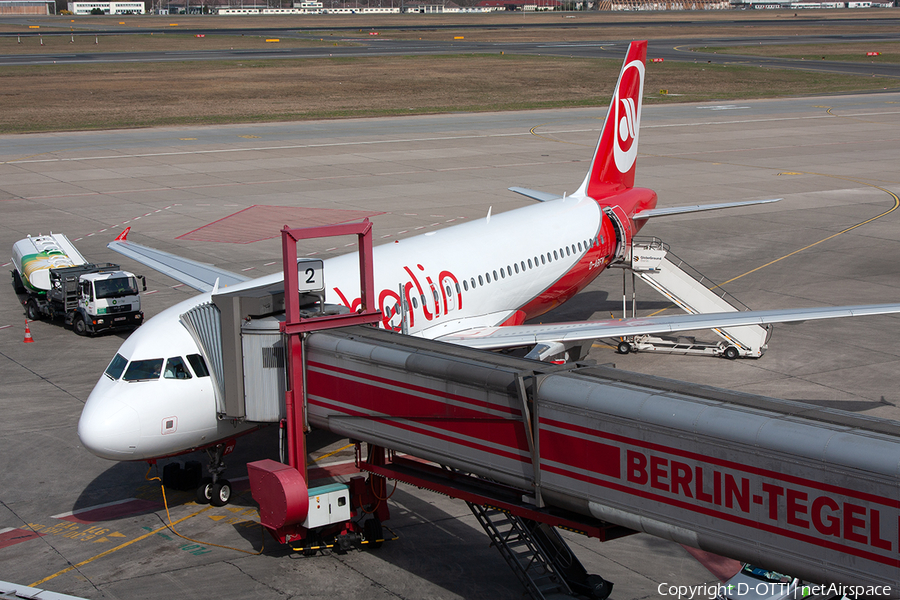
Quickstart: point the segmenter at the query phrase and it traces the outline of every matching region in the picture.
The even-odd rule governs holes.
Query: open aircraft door
[[[615,231],[617,244],[615,254],[615,259],[611,262],[620,262],[628,260],[630,251],[633,234],[633,230],[630,219],[625,211],[619,205],[608,207],[604,207],[604,213],[609,218],[613,225]]]

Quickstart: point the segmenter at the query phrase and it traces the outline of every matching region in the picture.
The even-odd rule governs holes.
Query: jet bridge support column
[[[260,505],[260,520],[282,544],[292,539],[305,539],[313,528],[347,529],[338,517],[332,517],[330,505],[325,523],[315,523],[309,512],[313,493],[308,487],[305,436],[307,429],[305,382],[306,378],[305,337],[310,332],[352,325],[375,324],[381,319],[381,312],[372,308],[375,302],[371,223],[366,218],[363,222],[311,228],[292,229],[285,226],[282,232],[285,311],[285,321],[280,326],[287,350],[286,361],[285,417],[287,432],[288,466],[268,459],[248,464],[252,494]],[[336,236],[356,235],[358,239],[361,308],[355,313],[301,318],[300,293],[307,290],[302,287],[298,273],[297,244],[299,240]],[[350,518],[350,503],[343,497],[336,500],[341,509],[338,514],[346,513],[346,521]],[[327,497],[336,491],[316,488],[316,494]],[[386,519],[388,515],[385,507],[379,514]],[[324,273],[320,284],[324,289]]]
[[[281,330],[288,340],[289,371],[286,398],[289,456],[289,465],[296,469],[306,478],[305,434],[307,429],[304,411],[305,403],[305,365],[303,353],[303,335],[308,332],[352,325],[377,323],[381,317],[381,312],[372,309],[375,298],[371,224],[366,218],[363,222],[310,228],[292,229],[285,226],[282,231],[286,321],[282,325]],[[310,319],[300,319],[299,282],[297,263],[297,244],[299,240],[338,236],[357,234],[359,247],[361,307],[358,313],[317,317]]]

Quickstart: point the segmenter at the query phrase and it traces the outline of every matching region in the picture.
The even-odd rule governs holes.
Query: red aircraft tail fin
[[[609,109],[591,165],[590,170],[579,190],[580,194],[586,195],[598,200],[613,192],[632,188],[634,183],[647,49],[647,41],[634,41],[630,45],[610,105]]]

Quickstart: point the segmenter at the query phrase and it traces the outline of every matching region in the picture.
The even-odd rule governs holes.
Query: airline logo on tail
[[[634,184],[642,103],[647,45],[646,41],[631,43],[618,80],[592,163],[591,169],[579,191],[597,200],[602,199],[621,190],[632,188]]]
[[[619,84],[616,89],[613,104],[615,108],[614,119],[616,135],[613,150],[615,164],[618,171],[623,175],[628,173],[634,165],[637,154],[643,84],[645,67],[642,61],[634,60],[623,67]]]

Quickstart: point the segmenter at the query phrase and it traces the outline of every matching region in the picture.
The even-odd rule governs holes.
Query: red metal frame
[[[305,538],[307,531],[302,525],[308,513],[308,476],[306,466],[304,388],[303,334],[313,331],[360,324],[375,324],[381,320],[381,312],[372,308],[375,301],[372,232],[371,223],[366,219],[362,222],[309,228],[293,229],[286,226],[282,229],[283,263],[286,319],[280,329],[287,339],[289,365],[285,396],[288,451],[288,466],[272,461],[257,461],[248,465],[253,496],[260,506],[261,521],[280,543],[286,543],[289,539]],[[297,242],[301,240],[335,236],[356,235],[358,240],[361,304],[357,313],[300,319],[299,278],[297,264]],[[369,486],[353,480],[351,488],[357,491],[351,501],[358,503],[376,504],[375,515],[383,521],[389,516],[386,503],[382,501],[385,487],[383,478],[371,474]],[[352,523],[344,523],[338,529],[355,528]]]
[[[380,310],[373,309],[375,300],[372,231],[372,224],[366,219],[361,222],[308,228],[290,228],[286,226],[282,229],[283,262],[286,320],[281,326],[281,332],[288,335],[290,366],[288,380],[288,389],[285,394],[289,465],[299,471],[306,481],[305,420],[303,403],[304,387],[302,334],[307,332],[351,325],[372,324],[381,320]],[[297,241],[302,240],[337,236],[356,235],[358,240],[361,304],[358,313],[301,319],[299,305],[299,279],[297,265]]]

